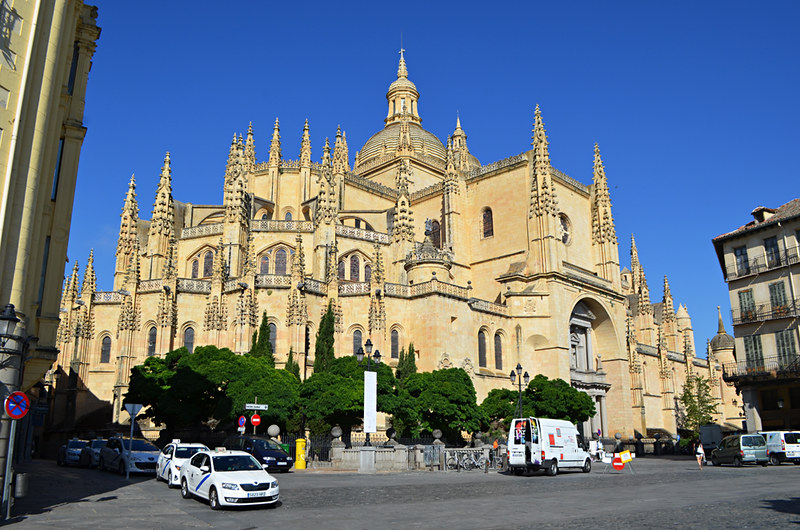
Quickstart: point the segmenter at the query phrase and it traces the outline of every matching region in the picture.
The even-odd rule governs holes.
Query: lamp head
[[[530,376],[529,376],[528,372],[525,372],[523,376],[523,381],[526,386],[527,386],[530,380]]]
[[[364,351],[363,347],[359,347],[359,348],[356,353],[356,357],[358,362],[360,363],[363,361],[364,355]]]
[[[513,369],[510,373],[510,379],[512,383],[512,384],[516,382],[516,377],[517,375],[515,371]]]
[[[365,347],[367,355],[369,355],[372,353],[373,343],[370,341],[372,340],[368,338],[365,344]]]
[[[373,356],[373,359],[376,365],[379,364],[380,364],[381,356],[379,350],[376,350]]]

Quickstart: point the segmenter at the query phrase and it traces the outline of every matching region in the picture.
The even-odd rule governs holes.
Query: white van
[[[539,418],[522,418],[512,420],[508,438],[508,467],[518,476],[529,470],[536,471],[543,468],[548,476],[555,476],[560,468],[569,468],[580,469],[586,473],[591,471],[591,456],[581,447],[577,428],[568,421]]]
[[[778,465],[784,461],[790,461],[797,465],[800,465],[800,432],[794,431],[767,431],[758,433],[765,438],[767,445],[767,449],[770,461],[774,465]]]

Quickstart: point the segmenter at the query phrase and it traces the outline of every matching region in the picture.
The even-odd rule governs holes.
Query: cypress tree
[[[263,311],[262,320],[258,331],[254,333],[253,346],[250,353],[255,357],[267,357],[268,363],[271,367],[275,366],[274,357],[270,340],[270,331],[268,321],[267,312]]]
[[[321,319],[315,342],[315,350],[314,373],[320,373],[329,369],[335,357],[334,352],[334,319],[331,302],[330,301],[325,315]]]
[[[293,348],[290,349],[285,367],[285,370],[294,375],[300,381],[300,368],[299,363],[294,360],[293,355]]]

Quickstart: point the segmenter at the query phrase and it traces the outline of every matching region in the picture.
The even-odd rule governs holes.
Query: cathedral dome
[[[359,152],[359,165],[363,165],[368,161],[396,151],[400,143],[400,133],[401,126],[399,121],[388,125],[383,129],[370,137]],[[433,134],[427,131],[417,123],[409,122],[409,135],[411,139],[411,145],[416,153],[433,157],[439,160],[444,164],[446,160],[446,150],[442,142]]]

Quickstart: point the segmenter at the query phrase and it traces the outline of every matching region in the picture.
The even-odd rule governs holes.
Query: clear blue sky
[[[444,140],[453,129],[458,111],[472,152],[485,164],[529,150],[534,106],[541,104],[553,165],[583,183],[591,183],[594,142],[599,143],[607,171],[623,266],[629,266],[630,235],[634,233],[654,303],[661,300],[664,274],[668,275],[675,304],[685,303],[692,317],[699,354],[717,329],[716,305],[722,306],[727,329],[731,332],[729,296],[710,239],[752,220],[749,212],[758,205],[776,207],[798,196],[797,157],[799,141],[800,2],[518,2],[404,2],[401,9],[382,2],[129,2],[98,0],[101,34],[89,79],[85,119],[88,130],[81,157],[66,274],[77,258],[83,270],[90,248],[94,248],[99,290],[111,290],[120,212],[131,173],[135,173],[141,217],[149,219],[164,152],[171,151],[175,199],[196,204],[221,204],[224,169],[233,132],[246,133],[248,122],[253,122],[258,160],[266,160],[274,118],[280,117],[284,158],[298,158],[303,121],[309,119],[314,160],[320,158],[325,137],[333,137],[338,123],[346,130],[351,156],[384,123],[387,86],[395,79],[401,32],[410,78],[418,86],[423,126]]]

